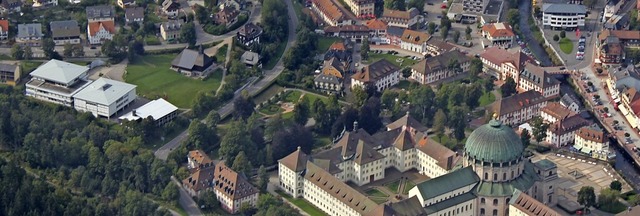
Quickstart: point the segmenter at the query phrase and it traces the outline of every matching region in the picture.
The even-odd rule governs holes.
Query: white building
[[[587,126],[591,125],[591,122],[583,118],[579,115],[574,115],[568,117],[564,119],[561,119],[554,123],[550,125],[546,132],[547,136],[546,135],[545,141],[550,144],[555,146],[556,148],[560,148],[570,143],[573,143],[575,138],[575,132],[581,128]]]
[[[73,96],[83,88],[90,84],[86,79],[89,68],[86,66],[82,66],[53,59],[40,66],[31,73],[32,79],[26,83],[26,95],[40,100],[71,107],[73,104]]]
[[[425,55],[427,52],[427,42],[431,37],[429,34],[412,30],[407,29],[403,33],[400,46],[401,48],[402,49],[414,52],[420,54]]]
[[[102,21],[98,22],[92,22],[88,23],[87,28],[87,36],[90,44],[100,44],[104,42],[106,40],[112,40],[116,32],[115,27],[115,25],[113,21]]]
[[[421,84],[430,84],[447,80],[451,81],[455,78],[468,72],[470,66],[471,60],[468,56],[457,50],[447,52],[433,57],[424,59],[412,66],[410,78]],[[455,60],[461,66],[458,68],[451,68],[448,64]]]
[[[188,152],[187,159],[188,164],[187,167],[191,174],[187,178],[182,181],[182,187],[193,197],[199,197],[206,191],[213,191],[215,186],[214,177],[215,166],[214,162],[210,159],[208,155],[201,150],[194,150]]]
[[[560,96],[560,82],[556,79],[550,74],[541,67],[527,61],[524,68],[518,77],[517,84],[521,91],[525,91],[532,90],[539,92],[544,96],[548,98],[555,98]]]
[[[160,32],[163,39],[167,41],[171,41],[178,40],[180,37],[181,28],[183,23],[179,20],[169,20],[169,21],[162,23],[160,27]]]
[[[180,9],[180,5],[178,2],[171,0],[164,0],[166,1],[162,2],[162,9],[165,14],[169,17],[171,18],[176,17],[178,16]]]
[[[119,119],[122,120],[136,121],[140,119],[148,118],[152,118],[157,125],[162,125],[169,122],[178,115],[178,108],[174,105],[161,98],[151,101],[140,107],[120,117]]]
[[[381,92],[385,89],[395,85],[399,83],[400,73],[400,68],[399,68],[387,60],[386,59],[382,59],[369,65],[356,72],[351,78],[351,88],[358,86],[366,89],[367,86],[373,86],[377,91]]]
[[[228,167],[223,162],[219,162],[215,167],[214,182],[215,182],[214,189],[216,196],[224,210],[232,214],[238,213],[243,204],[247,204],[250,206],[255,206],[258,200],[259,191],[249,181],[245,176],[238,173]]]
[[[528,121],[534,117],[540,115],[540,109],[547,105],[548,98],[546,98],[538,92],[532,90],[522,93],[513,95],[505,98],[499,99],[491,105],[490,112],[497,114],[500,121],[507,125],[515,126]]]
[[[409,190],[409,197],[416,197],[419,201],[421,206],[425,208],[428,215],[446,215],[453,211],[457,215],[471,216],[476,214],[477,209],[477,196],[471,192],[480,180],[472,168],[473,167],[467,167],[465,168],[459,169],[448,174],[434,178],[419,184]],[[433,208],[445,201],[452,199],[453,197],[455,200],[455,204],[442,208]],[[442,186],[447,185],[446,188]]]
[[[602,130],[598,128],[594,127],[581,127],[575,134],[574,147],[583,153],[587,154],[594,158],[601,160],[608,160],[612,154],[609,148],[609,142],[608,138]]]
[[[18,24],[18,33],[15,37],[16,42],[24,44],[28,46],[40,46],[42,39],[43,36],[42,31],[42,27],[40,23],[31,23],[29,24]]]
[[[570,4],[543,4],[542,8],[543,18],[543,25],[545,28],[574,30],[577,28],[582,28],[585,26],[586,8],[584,5]]]
[[[513,78],[516,83],[519,83],[519,76],[521,71],[524,70],[525,65],[528,61],[530,63],[535,62],[535,60],[521,52],[512,53],[506,50],[499,47],[494,46],[486,49],[480,54],[480,58],[484,65],[483,70],[484,72],[496,77],[500,80],[505,80],[509,77]]]
[[[330,26],[337,26],[348,25],[352,24],[351,20],[347,19],[346,17],[333,1],[329,0],[311,0],[312,7],[311,8],[313,12],[327,24]]]
[[[541,113],[540,115],[543,121],[552,124],[557,122],[561,120],[577,114],[578,113],[576,113],[561,105],[560,103],[556,102],[548,102],[546,106],[540,109]]]
[[[421,18],[420,13],[416,8],[412,8],[408,10],[404,11],[387,9],[385,7],[383,14],[380,18],[383,21],[387,22],[388,25],[398,27],[409,29],[414,28]]]
[[[359,17],[362,16],[374,15],[375,4],[375,0],[345,0],[344,2],[350,7],[348,7],[354,15]]]
[[[569,94],[565,94],[561,97],[560,102],[561,105],[566,107],[570,110],[577,113],[581,110],[582,106],[580,101],[572,95]]]
[[[32,6],[30,7],[36,8],[46,6],[57,6],[58,4],[58,0],[34,0]]]
[[[84,112],[91,112],[94,116],[99,117],[99,116],[108,118],[124,108],[137,99],[136,86],[130,84],[100,77],[89,85],[81,90],[73,96],[74,100],[74,108],[79,111]]]
[[[494,23],[486,24],[482,27],[482,31],[481,31],[483,38],[487,39],[492,45],[499,45],[507,47],[511,46],[515,40],[515,34],[511,27],[508,23],[504,22],[505,23]]]

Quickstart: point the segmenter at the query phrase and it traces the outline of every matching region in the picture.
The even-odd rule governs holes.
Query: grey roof
[[[543,13],[571,13],[586,14],[586,8],[584,5],[572,4],[543,4],[543,5],[542,9]]]
[[[520,79],[524,79],[529,81],[535,85],[540,87],[543,89],[552,86],[561,84],[560,82],[541,67],[533,64],[529,62],[525,63],[525,68],[520,74]]]
[[[29,24],[18,24],[18,33],[16,37],[18,38],[33,37],[41,37],[43,36],[42,31],[42,25],[39,23],[31,23]]]
[[[262,34],[263,29],[260,27],[252,23],[247,23],[247,24],[243,26],[239,29],[238,33],[242,35],[245,35],[246,37],[253,38]]]
[[[476,184],[480,179],[473,170],[473,168],[469,166],[446,174],[435,178],[430,180],[425,181],[416,185],[415,187],[418,187],[419,192],[423,199],[424,200],[430,199],[438,196],[466,186]]]
[[[471,61],[471,58],[467,56],[463,53],[457,50],[446,52],[436,56],[429,58],[427,58],[415,64],[412,69],[419,73],[424,74],[428,74],[435,73],[442,70],[449,70],[449,62],[453,60],[457,60],[459,64],[463,64],[467,62]]]
[[[332,75],[320,74],[318,76],[314,78],[315,83],[316,82],[323,83],[340,84],[341,83],[338,77]]]
[[[87,19],[112,18],[114,18],[115,14],[115,9],[113,6],[107,5],[98,5],[96,6],[90,6],[86,8],[86,13]]]
[[[242,59],[244,63],[248,64],[255,65],[257,64],[260,58],[259,54],[254,52],[248,51],[246,51],[242,54],[241,59]]]
[[[134,7],[132,8],[126,8],[125,11],[125,15],[126,19],[128,19],[132,20],[137,19],[144,18],[144,8],[140,7]]]
[[[162,6],[163,10],[167,11],[172,10],[178,10],[180,7],[180,5],[176,2],[172,0],[165,0],[162,4]]]
[[[461,195],[456,196],[452,198],[444,200],[444,201],[436,203],[436,204],[425,207],[426,213],[430,215],[432,214],[451,207],[468,201],[476,198],[476,197],[473,193],[469,192]]]
[[[395,214],[395,216],[426,216],[427,214],[416,196],[394,203],[391,203],[390,206],[393,210]]]
[[[17,64],[13,64],[5,63],[0,62],[0,71],[5,72],[15,72],[15,71],[18,67],[18,65]]]
[[[398,27],[394,26],[388,26],[387,30],[387,34],[395,36],[400,37],[403,35],[405,28]]]
[[[56,38],[57,37],[75,37],[80,36],[80,28],[76,20],[67,20],[63,21],[52,21],[50,24],[50,28],[52,33],[52,37]]]
[[[169,20],[161,25],[161,27],[165,32],[176,31],[180,31],[181,29],[182,24],[183,24],[181,20]]]
[[[191,69],[195,67],[195,66],[204,67],[213,62],[213,59],[207,55],[201,52],[193,50],[188,49],[184,49],[172,62],[172,66],[176,66],[177,67]]]
[[[58,60],[53,59],[40,66],[32,72],[30,74],[31,76],[38,77],[51,81],[64,84],[70,83],[72,81],[88,71],[90,69],[86,66],[82,66]]]
[[[131,84],[126,83],[105,78],[101,77],[74,95],[74,98],[92,102],[104,105],[109,105],[115,102],[122,97],[128,94],[132,90],[136,88],[136,86]]]
[[[557,168],[556,164],[553,162],[547,159],[542,159],[544,160],[540,160],[534,163],[535,167],[540,168],[538,169],[546,170],[550,169]]]
[[[573,96],[569,94],[565,94],[561,97],[560,102],[561,104],[565,106],[569,106],[573,103],[575,103],[577,104],[579,108],[583,106],[582,105],[580,101],[576,98]]]

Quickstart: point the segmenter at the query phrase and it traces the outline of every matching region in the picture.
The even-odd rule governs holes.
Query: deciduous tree
[[[264,166],[262,164],[258,170],[258,178],[259,176],[258,186],[259,190],[263,192],[266,192],[268,183],[269,183],[269,177],[265,167]]]
[[[67,42],[64,46],[63,55],[68,58],[68,57],[72,57],[73,55],[73,45],[68,43]]]
[[[453,36],[452,40],[456,43],[458,43],[460,36],[461,32],[460,34],[460,31],[456,30],[453,33],[452,38]]]
[[[618,191],[621,191],[622,189],[622,183],[619,181],[615,180],[610,183],[610,189]]]
[[[578,193],[577,202],[582,205],[583,205],[585,210],[592,206],[596,205],[596,196],[594,190],[594,188],[590,186],[583,186],[579,191]]]
[[[501,93],[503,98],[509,97],[510,96],[516,93],[516,88],[517,84],[515,82],[513,78],[509,77],[508,76],[505,82],[500,88]]]
[[[361,57],[363,60],[367,60],[368,58],[368,54],[370,50],[370,47],[369,42],[367,38],[366,38],[362,40],[362,44],[360,49],[360,53]]]
[[[55,53],[55,42],[50,38],[46,38],[42,40],[42,49],[45,56],[45,57],[50,59],[54,57],[55,56],[54,51]]]
[[[24,52],[25,54],[23,47],[18,44],[14,44],[12,47],[11,51],[11,55],[13,59],[20,60],[24,59]]]
[[[192,22],[190,22],[183,25],[182,24],[180,35],[180,39],[181,41],[189,44],[189,46],[193,46],[195,45],[197,40],[197,36],[194,23]]]
[[[305,96],[295,105],[294,109],[293,120],[297,123],[303,126],[306,125],[307,122],[310,116],[310,112],[309,103]]]
[[[540,116],[536,116],[532,118],[531,122],[532,130],[532,134],[534,138],[538,143],[542,141],[546,138],[547,134],[546,132],[549,126],[548,124],[544,122]]]
[[[245,151],[240,151],[235,158],[233,164],[232,169],[237,172],[239,173],[243,173],[247,176],[251,174],[253,168],[247,157],[244,152]]]
[[[441,139],[445,132],[445,127],[447,124],[447,117],[443,110],[442,109],[438,109],[438,110],[435,114],[432,128],[434,132],[435,132],[439,139],[439,142],[443,142],[442,141]]]
[[[531,135],[527,129],[523,129],[521,133],[521,141],[523,145],[525,148],[529,146],[530,145]]]

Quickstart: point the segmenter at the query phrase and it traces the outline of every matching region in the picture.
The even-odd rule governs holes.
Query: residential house
[[[640,94],[635,87],[629,87],[624,91],[620,94],[621,104],[617,106],[621,112],[632,128],[638,130],[640,122],[638,117],[640,116]]]
[[[365,89],[369,86],[374,87],[379,93],[386,89],[399,83],[400,73],[400,68],[385,59],[382,59],[369,65],[364,67],[351,76],[351,88],[355,88],[357,86],[361,87]]]
[[[434,84],[453,80],[456,78],[461,78],[461,75],[466,74],[470,68],[471,58],[457,50],[446,52],[446,53],[422,60],[416,64],[412,66],[410,78],[421,84]]]
[[[580,100],[575,97],[575,95],[574,95],[566,93],[561,97],[560,102],[560,104],[565,107],[566,107],[570,110],[577,113],[582,109],[582,104]]]
[[[4,0],[0,2],[0,11],[5,12],[11,13],[16,12],[20,12],[23,4],[21,0]]]
[[[386,37],[387,31],[388,26],[386,22],[379,19],[373,19],[365,22],[365,24],[368,28],[370,32],[370,38],[372,38],[372,39],[371,43],[375,43],[378,41],[373,41],[373,39],[379,40],[382,38]]]
[[[540,92],[544,96],[548,98],[555,98],[560,96],[560,82],[545,70],[541,67],[534,64],[530,62],[526,62],[524,68],[518,77],[519,77],[518,84],[517,82],[518,88],[522,91],[534,90]]]
[[[221,10],[215,14],[213,18],[215,22],[216,23],[220,25],[230,26],[237,22],[237,18],[240,12],[232,7],[228,7]]]
[[[87,28],[87,34],[88,40],[90,44],[100,44],[104,42],[106,40],[112,40],[114,35],[116,34],[115,23],[112,21],[99,21],[97,22],[92,22],[88,23]]]
[[[21,67],[19,63],[0,62],[0,83],[12,86],[16,86],[20,79],[21,73]]]
[[[215,166],[214,161],[210,159],[208,155],[201,150],[193,150],[188,152],[187,159],[188,163],[187,168],[191,171],[190,175],[186,179],[182,180],[182,185],[186,190],[192,197],[200,197],[204,191],[214,191],[215,181],[214,183]]]
[[[18,33],[15,38],[16,42],[19,43],[23,44],[27,46],[40,46],[43,35],[42,30],[42,25],[39,23],[31,23],[29,24],[18,24]]]
[[[114,22],[114,19],[116,15],[115,9],[113,6],[107,5],[100,5],[96,6],[88,6],[86,9],[86,15],[89,23],[96,22],[100,22],[109,21]]]
[[[583,127],[578,130],[575,134],[574,143],[574,148],[583,153],[587,154],[596,159],[606,161],[610,159],[613,154],[609,148],[609,140],[602,129],[593,126],[591,127]]]
[[[350,9],[353,14],[358,17],[363,18],[373,17],[374,13],[375,5],[376,0],[345,0],[344,2],[348,5],[347,9]]]
[[[557,148],[561,148],[570,143],[574,143],[575,133],[576,131],[583,127],[593,124],[579,115],[574,115],[568,117],[564,119],[560,119],[556,122],[550,125],[546,132],[547,136],[546,135],[545,141],[551,145]]]
[[[621,102],[619,95],[625,92],[629,88],[640,89],[640,71],[633,65],[629,65],[626,67],[611,67],[608,72],[608,79],[605,80],[611,97],[615,103],[614,106],[615,106]]]
[[[587,13],[587,9],[584,5],[572,4],[543,4],[541,10],[543,15],[542,18],[542,23],[545,28],[549,28],[557,30],[560,29],[574,30],[578,28],[584,28],[585,24],[585,18]]]
[[[90,84],[86,79],[89,68],[90,67],[77,65],[53,59],[40,66],[30,73],[31,79],[26,84],[26,88],[25,92],[27,96],[40,100],[65,106],[72,107],[73,105],[73,96],[83,88]]]
[[[117,0],[117,5],[122,8],[125,9],[125,8],[134,7],[136,4],[135,0]]]
[[[637,48],[640,47],[640,31],[636,30],[603,30],[599,33],[597,43],[611,36],[618,38],[623,47],[633,47]]]
[[[324,32],[326,36],[340,37],[343,38],[348,39],[356,43],[361,43],[363,39],[370,37],[369,36],[369,28],[364,25],[344,25],[342,26],[329,26],[324,28]]]
[[[179,112],[178,108],[174,105],[170,103],[162,98],[160,98],[149,102],[140,107],[139,107],[124,115],[118,118],[121,120],[136,121],[144,119],[151,118],[157,126],[161,126],[171,121],[178,116]]]
[[[7,20],[0,20],[0,40],[7,40],[8,38],[10,29],[9,28],[9,21]]]
[[[342,94],[344,89],[343,84],[343,80],[349,67],[349,63],[342,61],[339,58],[333,57],[331,59],[324,61],[321,73],[314,78],[314,87],[319,90],[325,93],[330,94]]]
[[[96,117],[103,117],[108,118],[127,107],[137,99],[136,86],[131,84],[101,77],[82,89],[73,96],[74,100],[74,108],[81,112],[89,112]]]
[[[171,69],[176,70],[177,72],[187,76],[191,76],[198,77],[205,76],[212,71],[215,65],[214,63],[214,59],[204,53],[202,47],[197,51],[188,49],[184,49],[171,63]]]
[[[406,50],[410,51],[424,55],[427,51],[427,42],[431,37],[432,36],[426,33],[407,29],[403,33],[401,40],[400,48]]]
[[[501,23],[492,23],[482,26],[481,32],[483,37],[491,43],[485,46],[491,45],[495,46],[499,46],[510,47],[515,40],[515,34],[509,24],[505,22]]]
[[[409,29],[415,29],[416,25],[421,17],[418,9],[414,8],[404,11],[398,10],[394,10],[385,8],[381,17],[380,16],[380,20],[387,22],[389,26],[394,26]]]
[[[510,200],[509,205],[509,215],[516,216],[561,216],[564,215],[559,213],[547,205],[541,202],[521,191],[517,189],[517,191]]]
[[[519,83],[519,76],[521,72],[524,68],[527,62],[532,63],[536,61],[529,56],[519,51],[512,53],[506,50],[499,47],[489,47],[480,54],[480,58],[484,65],[483,70],[484,72],[496,77],[500,80],[505,80],[509,77],[513,78],[516,83]]]
[[[214,172],[214,189],[216,196],[224,210],[232,214],[238,213],[240,209],[243,205],[255,206],[258,200],[259,190],[252,185],[244,174],[240,174],[225,165],[224,162],[216,164]]]
[[[240,10],[243,9],[244,3],[239,0],[220,0],[219,3],[219,9],[230,8],[232,8],[236,10]]]
[[[601,41],[599,48],[596,52],[597,56],[596,63],[601,64],[606,66],[609,65],[616,65],[621,63],[625,57],[625,53],[622,45],[618,37],[610,36]]]
[[[174,41],[179,39],[180,37],[182,24],[183,24],[181,20],[169,20],[169,21],[162,23],[160,27],[160,31],[162,38],[166,41]]]
[[[544,122],[552,124],[557,122],[560,120],[565,119],[578,113],[574,112],[563,106],[558,102],[548,102],[547,105],[540,109],[541,113],[540,116]]]
[[[333,58],[337,59],[344,64],[349,64],[352,60],[352,55],[350,49],[346,48],[348,47],[344,44],[350,42],[347,40],[343,42],[341,41],[337,41],[331,44],[331,45],[327,51],[324,55],[324,61],[327,61]]]
[[[254,43],[259,44],[260,42],[260,37],[263,33],[263,29],[259,26],[256,25],[252,23],[248,23],[246,24],[240,28],[236,34],[236,38],[238,41],[246,46],[249,46]]]
[[[387,44],[395,46],[400,47],[402,43],[402,37],[404,34],[405,28],[403,28],[392,26],[388,26],[387,30],[386,39]]]
[[[65,21],[52,21],[50,24],[51,36],[56,45],[60,46],[67,44],[80,44],[81,40],[80,35],[81,37],[80,28],[76,20],[67,20]]]
[[[241,57],[243,64],[244,62],[246,66],[251,67],[261,67],[261,64],[259,63],[260,59],[260,55],[257,53],[249,51],[245,51],[242,55]]]
[[[131,23],[136,22],[141,24],[144,20],[145,12],[144,8],[140,7],[130,7],[125,9],[125,20],[127,23]]]
[[[58,0],[33,0],[33,3],[31,7],[34,8],[48,7],[51,6],[51,7],[59,5],[58,4]]]
[[[351,20],[348,19],[333,1],[329,0],[311,0],[311,7],[312,11],[328,25],[331,26],[336,26],[349,25],[353,24]]]
[[[450,51],[458,49],[455,46],[449,43],[439,39],[433,38],[432,38],[427,41],[427,47],[426,45],[427,53],[427,54],[433,56],[437,56]]]
[[[177,17],[180,9],[181,8],[179,3],[173,0],[164,0],[162,4],[162,10],[165,14],[167,16],[170,18],[174,18]]]
[[[534,117],[539,115],[542,107],[546,106],[548,99],[538,92],[533,90],[530,90],[525,92],[513,95],[502,99],[498,99],[493,103],[488,111],[491,113],[495,113],[500,121],[507,125],[514,126],[521,124],[528,121]]]

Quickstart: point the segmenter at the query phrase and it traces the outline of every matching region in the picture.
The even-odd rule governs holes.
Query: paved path
[[[119,63],[109,66],[110,67],[103,66],[89,72],[90,73],[89,77],[91,80],[95,80],[101,77],[103,77],[115,80],[124,82],[124,75],[128,64],[128,60],[126,59]]]
[[[188,129],[186,129],[173,139],[155,151],[154,154],[157,158],[164,160],[167,160],[168,156],[169,153],[178,147],[179,147],[183,140],[185,140],[188,136]]]
[[[203,214],[198,207],[197,203],[193,200],[191,196],[183,189],[180,182],[173,176],[171,176],[171,180],[179,187],[180,194],[179,203],[185,211],[189,216],[199,216],[203,215]]]

